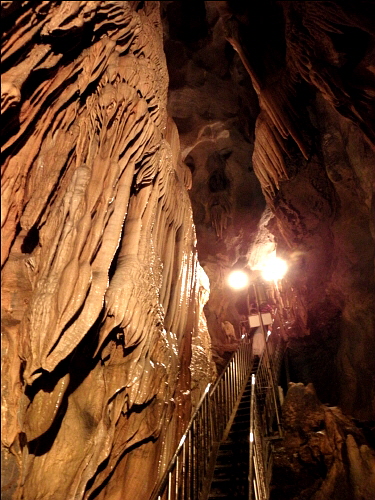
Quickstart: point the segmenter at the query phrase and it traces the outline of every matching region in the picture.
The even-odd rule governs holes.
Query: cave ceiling
[[[373,418],[375,407],[374,253],[375,225],[374,176],[375,154],[375,6],[373,2],[261,1],[257,2],[111,1],[85,2],[2,2],[2,367],[2,464],[5,480],[4,499],[106,500],[147,498],[171,456],[206,384],[212,382],[234,346],[222,326],[227,320],[237,329],[247,314],[245,297],[228,289],[226,279],[230,269],[247,267],[256,272],[264,255],[275,251],[290,264],[283,286],[292,297],[296,320],[287,327],[290,375],[294,382],[313,383],[320,400],[364,421]]]

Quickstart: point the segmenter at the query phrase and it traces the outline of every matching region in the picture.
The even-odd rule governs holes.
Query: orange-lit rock
[[[147,496],[164,469],[190,417],[193,397],[194,405],[213,375],[209,338],[201,310],[208,297],[204,291],[204,273],[197,260],[195,231],[187,189],[191,186],[189,169],[181,163],[178,136],[173,120],[168,119],[166,102],[168,81],[158,3],[120,2],[43,2],[35,6],[6,2],[3,8],[5,34],[3,42],[4,79],[2,88],[7,126],[4,136],[2,190],[3,240],[3,430],[2,434],[7,480],[4,492],[8,499],[15,488],[20,498],[88,498],[95,490],[102,498],[113,495],[111,486],[104,486],[114,470],[121,471],[122,482],[117,484],[123,498],[134,498],[135,490]],[[131,472],[143,468],[145,456],[149,457],[147,479]],[[17,457],[18,473],[11,459]]]

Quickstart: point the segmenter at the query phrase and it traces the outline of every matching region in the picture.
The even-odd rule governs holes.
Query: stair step
[[[227,486],[230,487],[230,486],[233,482],[233,480],[229,477],[224,477],[220,478],[214,477],[213,479],[211,488],[213,489],[219,487]]]
[[[248,470],[247,463],[240,462],[239,464],[230,463],[226,466],[219,469],[215,468],[213,480],[212,479],[212,484],[217,483],[224,483],[225,481],[233,483],[234,481],[243,480],[247,478],[248,474]]]
[[[243,416],[241,415],[237,417],[236,416],[233,422],[234,427],[235,426],[248,425],[248,426],[250,425],[250,421],[249,416],[243,415]]]
[[[227,472],[229,471],[233,468],[233,464],[230,462],[228,463],[216,464],[215,469],[215,475],[216,473],[216,472],[221,473]]]
[[[249,443],[250,419],[250,407],[253,387],[252,386],[250,377],[242,394],[229,432],[225,441],[221,443],[218,452],[209,495],[207,500],[213,500],[217,499],[226,500],[248,500],[248,485]],[[261,412],[265,405],[266,393],[269,389],[268,387],[261,387],[257,386],[256,396],[258,408]],[[256,372],[259,366],[259,362],[255,362],[252,368],[252,373]]]
[[[239,404],[239,405],[238,409],[242,410],[244,409],[248,409],[249,412],[250,410],[250,401],[241,401]]]
[[[230,484],[228,481],[228,487],[226,488],[216,487],[218,488],[212,488],[209,495],[209,498],[225,498],[227,497],[231,499],[247,498],[245,497],[247,486],[245,482],[237,483],[233,480]]]
[[[246,425],[249,427],[250,425],[250,420],[249,415],[244,415],[241,420],[237,420],[239,421],[234,424],[234,426],[235,424],[237,428],[238,427]]]
[[[250,411],[250,402],[246,402],[246,404],[245,404],[241,402],[240,401],[239,406],[237,411],[237,415],[239,411],[244,412],[246,409],[248,414]]]
[[[249,431],[249,425],[245,425],[247,426],[237,426],[234,428],[232,427],[229,433],[229,435],[234,436],[237,434],[241,436],[242,436],[243,433],[248,433]]]
[[[220,444],[219,452],[222,451],[226,451],[232,449],[233,445],[231,442],[225,441]]]
[[[234,467],[232,461],[229,462],[220,464],[216,464],[214,472],[214,479],[219,479],[224,477],[228,478],[232,475],[232,471]]]
[[[219,493],[214,493],[209,495],[208,500],[212,499],[231,500],[235,499],[238,500],[246,500],[249,498],[245,495],[237,496],[234,497],[233,494],[229,494],[229,496],[227,493],[217,492]]]
[[[250,418],[250,405],[248,405],[246,406],[241,407],[240,405],[236,415],[243,417],[246,416],[244,417]]]
[[[246,446],[240,447],[242,446],[235,446],[237,447],[232,447],[232,449],[224,452],[219,452],[217,458],[217,464],[228,463],[228,460],[230,461],[229,463],[233,463],[233,459],[235,458],[241,461],[241,459],[245,460],[247,458],[248,454],[248,447]]]
[[[223,459],[237,455],[242,456],[240,455],[244,455],[249,452],[248,451],[245,446],[242,445],[242,443],[238,443],[238,445],[232,441],[226,441],[227,444],[228,442],[231,446],[232,447],[224,450],[219,450],[218,454],[218,458],[223,458]]]
[[[233,494],[230,494],[222,492],[216,492],[218,493],[213,493],[209,495],[208,500],[213,499],[229,500],[233,500],[234,498],[237,500],[247,500],[247,498],[244,494],[244,496],[238,496],[234,497]]]

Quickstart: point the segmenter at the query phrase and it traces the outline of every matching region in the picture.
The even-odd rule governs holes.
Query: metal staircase
[[[253,358],[251,341],[243,339],[227,366],[213,387],[208,386],[167,469],[155,489],[150,500],[205,500],[224,499],[268,500],[269,496],[269,486],[272,467],[272,441],[281,437],[280,410],[276,383],[279,373],[284,350],[284,343],[276,328],[267,340],[265,350],[260,359]]]
[[[215,467],[208,498],[209,500],[218,499],[228,500],[232,499],[248,499],[249,450],[250,414],[251,390],[251,377],[247,383],[241,397],[231,426],[227,435],[221,443],[217,455]]]

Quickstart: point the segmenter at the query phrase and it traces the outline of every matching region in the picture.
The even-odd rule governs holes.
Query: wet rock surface
[[[375,93],[372,60],[374,56],[373,6],[367,3],[356,6],[334,2],[267,2],[245,5],[234,2],[205,2],[205,19],[202,6],[194,11],[181,2],[164,2],[163,18],[167,26],[179,26],[165,30],[165,47],[171,82],[168,107],[178,126],[182,146],[182,155],[192,172],[193,182],[191,193],[200,260],[211,280],[211,297],[205,309],[211,334],[218,353],[225,351],[226,337],[220,323],[227,319],[237,326],[247,313],[246,298],[229,290],[225,280],[232,266],[256,266],[256,260],[274,245],[290,266],[285,285],[300,297],[298,317],[290,331],[290,364],[294,381],[313,382],[320,398],[329,404],[340,404],[344,411],[361,419],[370,419],[374,411],[375,336],[374,331],[374,137],[375,110],[371,96]],[[271,211],[271,216],[264,212],[258,181]],[[172,21],[184,18],[180,26]]]
[[[5,461],[3,498],[10,498],[15,489],[17,498],[33,499],[102,498],[148,496],[173,453],[198,398],[215,373],[203,308],[209,292],[209,282],[198,262],[191,206],[187,191],[191,184],[191,172],[181,161],[177,128],[167,114],[168,76],[162,42],[162,30],[158,2],[3,2],[2,7],[2,101],[3,105],[2,193],[3,325],[2,348],[2,439]]]

